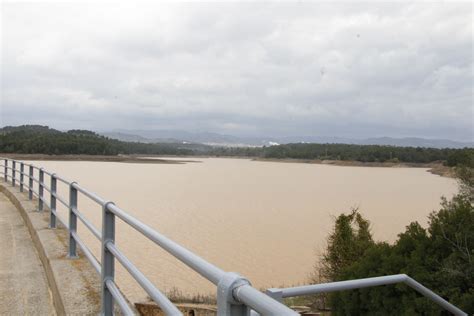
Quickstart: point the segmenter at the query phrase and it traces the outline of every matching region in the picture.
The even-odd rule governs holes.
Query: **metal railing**
[[[46,204],[50,211],[49,227],[55,229],[57,220],[68,230],[69,235],[68,258],[77,258],[77,246],[79,246],[86,257],[101,277],[101,311],[103,315],[113,315],[115,302],[125,315],[134,315],[133,311],[115,282],[115,259],[122,265],[166,315],[183,315],[179,310],[118,248],[115,243],[115,218],[117,217],[208,280],[217,286],[217,309],[218,315],[232,316],[237,315],[299,315],[282,303],[282,298],[397,283],[402,281],[455,315],[468,315],[461,310],[406,275],[399,275],[321,284],[281,289],[268,289],[266,294],[254,288],[247,279],[234,272],[226,272],[161,234],[121,209],[112,202],[104,199],[80,186],[78,183],[69,181],[55,174],[27,163],[6,158],[0,158],[4,163],[2,173],[6,183],[9,177],[14,188],[19,180],[20,191],[24,192],[25,186],[28,190],[28,196],[31,201],[34,194],[38,199],[38,211],[43,211]],[[80,193],[102,207],[102,230],[97,229],[78,209],[78,193]],[[77,234],[77,220],[78,218],[101,243],[101,260],[99,261]],[[68,201],[57,194],[58,180],[69,187],[69,197]],[[68,223],[57,214],[57,202],[62,204],[69,210]],[[45,182],[45,173],[50,179],[49,187]],[[44,195],[45,189],[49,194],[49,201]],[[38,173],[38,178],[33,177],[36,169]],[[36,182],[38,190],[33,189]],[[28,177],[28,185],[24,180]],[[19,163],[20,169],[16,169]],[[27,174],[25,167],[29,169]]]

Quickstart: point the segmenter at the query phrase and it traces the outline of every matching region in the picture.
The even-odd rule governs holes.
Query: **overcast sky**
[[[214,2],[166,4],[129,2],[101,3],[24,3],[2,2],[1,110],[0,125],[42,124],[61,129],[83,128],[96,130],[129,129],[177,129],[191,131],[208,131],[237,135],[272,136],[318,135],[363,138],[377,136],[446,138],[473,141],[473,10],[471,2],[399,3],[366,2],[329,4],[303,2],[218,3]]]

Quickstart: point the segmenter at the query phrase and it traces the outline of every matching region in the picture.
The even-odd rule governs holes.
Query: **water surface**
[[[421,168],[345,167],[300,163],[259,162],[242,159],[205,158],[199,163],[175,164],[145,164],[102,162],[43,161],[34,163],[78,183],[119,206],[147,224],[226,271],[235,271],[247,277],[258,288],[306,283],[318,255],[324,247],[326,238],[332,228],[334,217],[357,206],[370,221],[375,238],[391,242],[412,221],[418,221],[426,226],[428,213],[438,209],[441,195],[449,197],[457,191],[455,180],[434,175]],[[211,283],[202,278],[129,227],[118,221],[116,230],[118,247],[161,289],[167,291],[175,287],[186,293],[214,293],[215,289]],[[117,263],[119,285],[132,300],[142,299],[146,295]],[[79,209],[100,229],[101,208],[84,198],[79,198]],[[80,224],[79,233],[100,259],[99,242]],[[59,185],[60,193],[67,197],[66,186]],[[66,219],[66,212],[63,207],[59,212]]]

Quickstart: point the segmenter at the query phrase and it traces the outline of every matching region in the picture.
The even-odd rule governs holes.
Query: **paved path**
[[[55,315],[55,313],[50,292],[47,283],[45,274],[41,263],[26,226],[19,212],[10,202],[4,194],[0,192],[0,315]]]

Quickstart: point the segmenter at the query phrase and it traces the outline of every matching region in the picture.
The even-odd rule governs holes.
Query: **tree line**
[[[328,144],[301,143],[259,147],[216,147],[199,144],[165,143],[153,143],[126,142],[108,138],[86,130],[73,130],[62,132],[45,126],[33,125],[26,125],[15,127],[5,127],[0,130],[0,152],[12,153],[62,155],[70,154],[107,155],[130,154],[167,155],[197,155],[245,157],[275,159],[333,160],[371,162],[428,163],[442,161],[451,167],[462,164],[471,166],[474,162],[474,148],[454,149],[447,148],[443,149],[414,147],[401,147],[374,145]]]
[[[341,214],[335,221],[334,229],[328,238],[327,247],[316,267],[313,279],[315,283],[356,279],[396,274],[406,274],[469,314],[474,314],[474,169],[464,166],[457,166],[456,170],[460,184],[460,192],[449,200],[442,197],[440,210],[430,213],[428,227],[425,228],[417,222],[410,223],[393,244],[375,241],[370,230],[370,223],[357,208],[348,214]],[[404,284],[399,284],[346,291],[342,291],[320,297],[314,302],[318,306],[329,305],[333,315],[449,315],[442,308]]]
[[[194,153],[194,151],[184,147],[186,145],[161,143],[157,144],[150,144],[135,142],[125,142],[101,136],[93,132],[85,130],[71,130],[63,132],[46,127],[45,126],[34,126],[7,127],[0,130],[0,152],[9,153],[34,154],[63,155],[108,155],[131,154],[154,155],[189,155]]]

